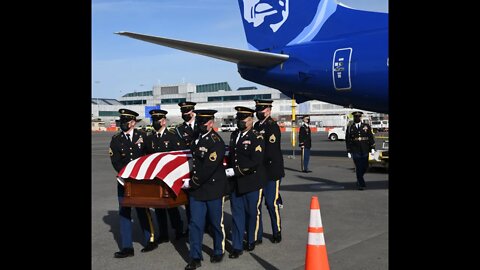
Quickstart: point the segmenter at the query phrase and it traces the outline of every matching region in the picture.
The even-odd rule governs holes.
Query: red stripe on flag
[[[163,166],[160,171],[156,176],[162,180],[166,178],[168,174],[174,170],[176,168],[188,161],[187,157],[183,156],[178,156],[176,157],[168,163]]]
[[[181,177],[177,179],[176,180],[172,186],[171,188],[175,193],[178,196],[179,193],[183,184],[183,182],[182,180],[186,178],[190,178],[190,172],[188,172],[188,173]]]

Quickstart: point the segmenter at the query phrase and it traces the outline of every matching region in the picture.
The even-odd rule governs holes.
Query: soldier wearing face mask
[[[121,171],[129,162],[145,155],[145,145],[144,140],[147,135],[143,132],[135,129],[135,123],[141,120],[137,119],[138,113],[127,109],[120,109],[120,125],[121,131],[113,136],[110,144],[110,148],[109,152],[112,164],[117,173]],[[119,258],[134,256],[134,252],[132,238],[132,226],[131,207],[125,207],[120,205],[124,197],[124,184],[123,179],[117,178],[117,192],[119,204],[120,225],[121,249],[119,252],[115,252],[114,257]],[[154,238],[152,221],[149,209],[136,207],[137,214],[144,237],[145,241],[145,246],[140,252],[147,252],[157,248]]]
[[[254,110],[246,107],[239,106],[235,107],[238,130],[232,133],[229,145],[229,163],[226,172],[230,182],[231,194],[230,201],[233,220],[232,225],[232,241],[233,251],[228,258],[238,258],[243,252],[243,240],[244,232],[247,231],[247,244],[246,249],[250,251],[254,250],[257,236],[256,232],[260,225],[261,221],[258,207],[261,203],[262,193],[262,189],[265,179],[265,169],[263,165],[264,151],[264,142],[263,138],[258,132],[253,129],[253,118]]]
[[[272,100],[255,100],[256,104],[256,114],[258,121],[254,124],[254,128],[259,134],[263,136],[265,144],[264,164],[266,171],[266,183],[263,189],[263,194],[271,222],[273,236],[272,243],[280,243],[282,239],[281,232],[281,222],[280,211],[281,197],[279,193],[281,178],[285,176],[283,156],[281,150],[281,135],[279,126],[271,117]],[[263,226],[259,227],[257,239],[257,244],[262,243]],[[259,209],[261,217],[261,203]]]
[[[178,125],[176,128],[177,135],[179,136],[181,145],[181,149],[190,149],[192,142],[198,135],[198,127],[195,119],[194,106],[197,104],[194,102],[187,101],[178,103],[178,105],[180,108],[184,122]]]
[[[149,111],[152,121],[152,125],[155,131],[147,136],[146,143],[146,150],[147,154],[162,152],[174,151],[180,149],[180,142],[175,130],[167,128],[167,121],[166,116],[168,112],[164,110],[157,109]],[[178,207],[166,208],[156,208],[155,211],[159,228],[159,236],[154,240],[158,244],[169,241],[168,232],[167,211],[172,226],[175,230],[176,240],[186,236],[183,232],[183,222],[180,216],[180,212]]]
[[[189,224],[190,262],[185,268],[186,270],[195,269],[201,266],[202,254],[202,246],[205,223],[207,217],[213,230],[214,247],[210,262],[216,263],[222,261],[225,250],[225,233],[223,221],[223,206],[226,195],[228,191],[228,183],[223,164],[225,152],[224,141],[213,129],[215,110],[195,110],[196,116],[196,121],[199,127],[199,136],[194,141],[192,145],[192,153],[193,171],[190,180],[184,182],[183,188],[187,188],[188,191],[191,214],[191,219]]]
[[[306,115],[303,118],[303,123],[300,127],[299,132],[299,145],[301,149],[301,171],[305,173],[309,173],[311,172],[308,168],[310,156],[311,142],[311,131],[309,126],[310,120],[310,116]]]

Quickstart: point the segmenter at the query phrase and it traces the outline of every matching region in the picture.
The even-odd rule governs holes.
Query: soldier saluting
[[[113,167],[118,173],[131,161],[145,155],[145,145],[144,143],[145,133],[135,129],[135,124],[140,120],[136,119],[139,113],[126,109],[120,109],[120,126],[121,132],[114,135],[111,140],[109,153]],[[134,256],[134,252],[132,238],[132,228],[131,207],[127,207],[121,206],[124,196],[124,184],[122,179],[118,179],[117,188],[118,202],[119,200],[120,227],[121,249],[119,252],[115,252],[114,257],[119,258]],[[145,246],[140,252],[147,252],[155,249],[158,245],[154,242],[153,225],[149,209],[136,207],[137,214],[144,237],[145,241]]]
[[[185,268],[186,270],[195,269],[201,266],[202,254],[202,246],[205,223],[207,217],[213,230],[214,249],[210,261],[214,263],[219,262],[223,259],[225,242],[225,233],[223,221],[223,211],[224,197],[228,191],[228,184],[223,163],[225,152],[224,142],[221,138],[213,129],[215,110],[194,110],[199,129],[199,137],[192,143],[192,152],[193,170],[191,180],[185,182],[183,188],[190,187],[188,191],[191,214],[191,219],[189,225],[190,257],[190,261]]]

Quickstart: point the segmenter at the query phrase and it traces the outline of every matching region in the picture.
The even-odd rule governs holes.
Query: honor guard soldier
[[[301,148],[301,171],[306,173],[310,173],[311,172],[308,168],[309,161],[310,157],[311,141],[311,131],[309,125],[310,121],[310,117],[306,114],[303,118],[303,123],[300,128],[299,131],[299,145]]]
[[[180,139],[182,149],[190,149],[193,140],[198,137],[198,128],[195,119],[194,107],[197,103],[193,102],[186,101],[178,103],[182,114],[181,116],[184,122],[180,124],[176,127],[176,131]]]
[[[198,126],[195,120],[194,106],[196,105],[196,102],[185,101],[178,103],[181,112],[181,116],[184,122],[180,124],[176,127],[176,132],[180,139],[181,147],[180,149],[186,149],[190,150],[193,140],[198,137]],[[190,205],[189,203],[185,205],[185,210],[187,218],[187,223],[190,223],[190,216],[191,218],[190,209]],[[187,231],[188,234],[188,228]]]
[[[357,180],[357,188],[362,191],[366,186],[365,181],[363,177],[368,167],[368,158],[370,150],[373,154],[375,150],[375,143],[372,131],[370,125],[361,122],[361,117],[363,113],[359,111],[353,112],[352,113],[354,120],[352,124],[347,127],[346,138],[346,146],[349,158],[353,158]]]
[[[180,149],[180,141],[174,129],[167,129],[167,121],[166,117],[167,111],[158,109],[156,109],[149,111],[152,121],[152,125],[155,131],[147,135],[146,146],[146,150],[147,154],[153,154],[151,153],[174,151]],[[156,208],[155,211],[159,228],[159,237],[154,241],[158,244],[164,242],[168,242],[168,234],[167,211],[173,228],[175,229],[175,234],[177,240],[186,235],[183,232],[183,222],[180,217],[180,212],[178,207],[167,208]]]
[[[263,189],[263,194],[270,218],[271,222],[273,236],[272,243],[278,243],[282,240],[281,231],[281,220],[279,206],[281,203],[281,198],[279,192],[281,178],[285,176],[283,156],[281,150],[281,135],[279,126],[271,117],[272,100],[255,100],[256,104],[256,115],[259,121],[255,123],[254,128],[259,134],[263,136],[265,144],[264,159],[264,164],[266,171],[266,183]],[[263,226],[260,226],[257,238],[257,244],[262,243]],[[261,204],[259,208],[261,214]]]
[[[140,120],[136,118],[139,113],[126,109],[120,109],[120,126],[121,132],[114,135],[111,140],[109,153],[113,167],[118,173],[131,161],[145,155],[145,146],[144,141],[146,134],[143,132],[135,129],[135,124]],[[121,206],[124,196],[124,184],[122,179],[117,178],[117,190],[119,205],[121,249],[119,252],[115,252],[114,257],[119,258],[134,256],[134,252],[132,240],[132,226],[131,207],[125,207]],[[136,207],[137,215],[144,235],[146,246],[140,251],[147,252],[157,248],[157,244],[154,242],[153,225],[149,209]]]
[[[231,134],[229,146],[229,168],[225,170],[228,177],[232,177],[230,183],[233,188],[230,201],[233,220],[232,231],[232,241],[233,251],[228,258],[238,258],[243,252],[243,244],[244,232],[247,231],[247,245],[246,249],[250,251],[254,250],[257,238],[257,232],[262,221],[260,219],[260,213],[258,209],[261,204],[263,182],[266,178],[263,164],[264,152],[264,141],[262,135],[253,129],[253,115],[255,110],[245,107],[238,106],[234,108],[237,112],[236,117],[238,129]]]
[[[213,129],[215,110],[195,110],[196,117],[195,121],[198,123],[199,131],[199,137],[192,143],[192,152],[193,170],[191,180],[184,182],[183,188],[189,188],[189,200],[191,212],[191,219],[189,224],[190,262],[185,268],[186,270],[195,269],[201,266],[202,254],[202,246],[205,222],[207,217],[213,230],[213,239],[214,241],[213,254],[209,260],[214,263],[222,261],[224,255],[225,237],[223,211],[224,197],[228,191],[228,183],[223,162],[225,151],[224,141]]]

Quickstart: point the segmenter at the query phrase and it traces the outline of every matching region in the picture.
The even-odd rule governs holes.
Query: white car
[[[346,132],[345,128],[347,127],[337,127],[330,129],[328,132],[328,139],[332,141],[341,140],[345,140],[345,136]]]
[[[221,131],[224,132],[232,132],[237,130],[237,129],[236,125],[232,124],[222,124],[220,128]]]

